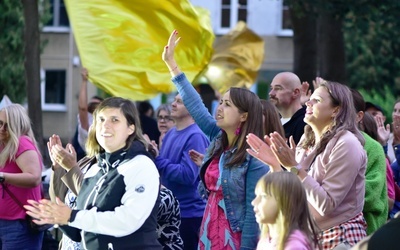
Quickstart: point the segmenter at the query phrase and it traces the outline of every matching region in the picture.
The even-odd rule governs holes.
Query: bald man
[[[288,140],[291,135],[297,145],[300,139],[304,132],[304,126],[306,125],[303,120],[305,115],[306,107],[302,106],[300,98],[301,96],[301,82],[298,76],[293,73],[289,72],[283,72],[276,75],[273,79],[270,87],[271,89],[269,93],[270,101],[276,106],[279,111],[281,115],[281,121],[285,131],[285,135]]]

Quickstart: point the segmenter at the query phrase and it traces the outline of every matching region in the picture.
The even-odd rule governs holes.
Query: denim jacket
[[[242,232],[241,241],[241,249],[256,249],[259,235],[259,228],[255,216],[251,202],[255,197],[255,185],[260,177],[269,171],[269,167],[251,156],[247,155],[246,159],[240,166],[226,167],[225,164],[236,150],[236,147],[223,153],[219,161],[220,169],[222,168],[221,179],[223,195],[227,213],[227,217],[233,232]],[[178,90],[181,96],[185,106],[198,125],[207,136],[211,142],[204,159],[200,172],[201,181],[199,185],[200,195],[205,198],[206,196],[206,188],[204,185],[204,175],[211,159],[212,152],[211,151],[215,143],[220,143],[221,139],[221,129],[216,125],[216,121],[210,114],[202,101],[200,96],[188,81],[183,73],[172,79]]]

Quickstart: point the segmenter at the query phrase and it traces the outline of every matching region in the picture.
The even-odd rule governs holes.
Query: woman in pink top
[[[42,245],[43,232],[39,233],[31,233],[28,228],[25,218],[26,214],[25,210],[16,203],[4,189],[5,186],[22,204],[27,204],[27,199],[32,199],[37,200],[41,199],[41,186],[42,158],[38,150],[37,144],[31,128],[31,122],[24,108],[18,104],[12,104],[0,110],[0,195],[0,249],[41,249]]]
[[[315,91],[306,103],[307,108],[304,120],[307,123],[304,134],[297,147],[290,137],[291,148],[287,145],[286,140],[275,132],[264,138],[265,142],[250,133],[247,140],[252,149],[248,149],[249,153],[271,166],[272,171],[282,171],[281,165],[298,176],[305,188],[310,210],[318,226],[322,231],[321,246],[325,249],[331,249],[339,245],[352,246],[366,236],[366,224],[362,212],[364,203],[365,183],[365,174],[367,159],[363,147],[364,139],[356,124],[356,114],[350,90],[347,86],[332,82],[324,82]]]
[[[277,172],[264,175],[258,182],[255,189],[256,198],[252,202],[257,221],[261,229],[261,236],[256,250],[276,249],[281,250],[309,250],[317,248],[318,244],[318,238],[314,223],[308,208],[307,200],[305,191],[301,183],[296,176],[288,172]]]

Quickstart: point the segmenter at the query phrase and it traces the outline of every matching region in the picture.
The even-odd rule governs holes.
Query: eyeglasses
[[[158,115],[157,120],[160,121],[164,120],[165,122],[169,121],[173,121],[172,120],[170,116],[159,116]]]
[[[2,129],[6,131],[7,131],[8,125],[8,123],[1,121],[0,122],[0,129]]]

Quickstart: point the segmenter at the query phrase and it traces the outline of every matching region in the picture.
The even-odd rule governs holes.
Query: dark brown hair
[[[365,112],[363,118],[360,122],[359,125],[359,129],[367,134],[372,138],[377,141],[379,141],[377,129],[378,129],[375,119],[372,114],[368,113],[370,112]]]
[[[277,132],[284,138],[285,138],[285,134],[284,129],[280,120],[280,116],[278,111],[276,107],[270,102],[266,100],[262,99],[260,101],[263,109],[264,123],[264,133],[265,135],[269,135],[270,133]]]
[[[233,146],[237,146],[237,149],[233,155],[226,164],[229,168],[230,167],[241,164],[245,161],[247,154],[246,148],[250,148],[246,142],[246,134],[252,133],[262,138],[263,134],[262,113],[262,108],[259,97],[254,93],[247,89],[243,88],[231,87],[229,90],[230,94],[230,98],[232,102],[238,109],[241,114],[247,112],[247,117],[246,121],[242,123],[241,132],[235,142]],[[228,137],[225,131],[222,131],[222,136],[220,144],[216,143],[212,149],[213,157],[219,157],[223,152],[223,151],[229,147]]]
[[[134,103],[130,100],[118,97],[113,97],[105,99],[103,102],[102,101],[96,109],[93,114],[93,124],[88,134],[88,138],[86,143],[86,147],[87,155],[90,157],[97,155],[99,153],[104,152],[104,150],[98,143],[96,137],[96,131],[97,117],[99,113],[105,109],[111,108],[115,108],[120,109],[127,121],[127,126],[135,125],[135,129],[133,133],[127,138],[126,143],[125,149],[129,148],[134,140],[138,140],[143,143],[146,149],[150,149],[148,144],[143,135],[140,123],[139,115]]]

